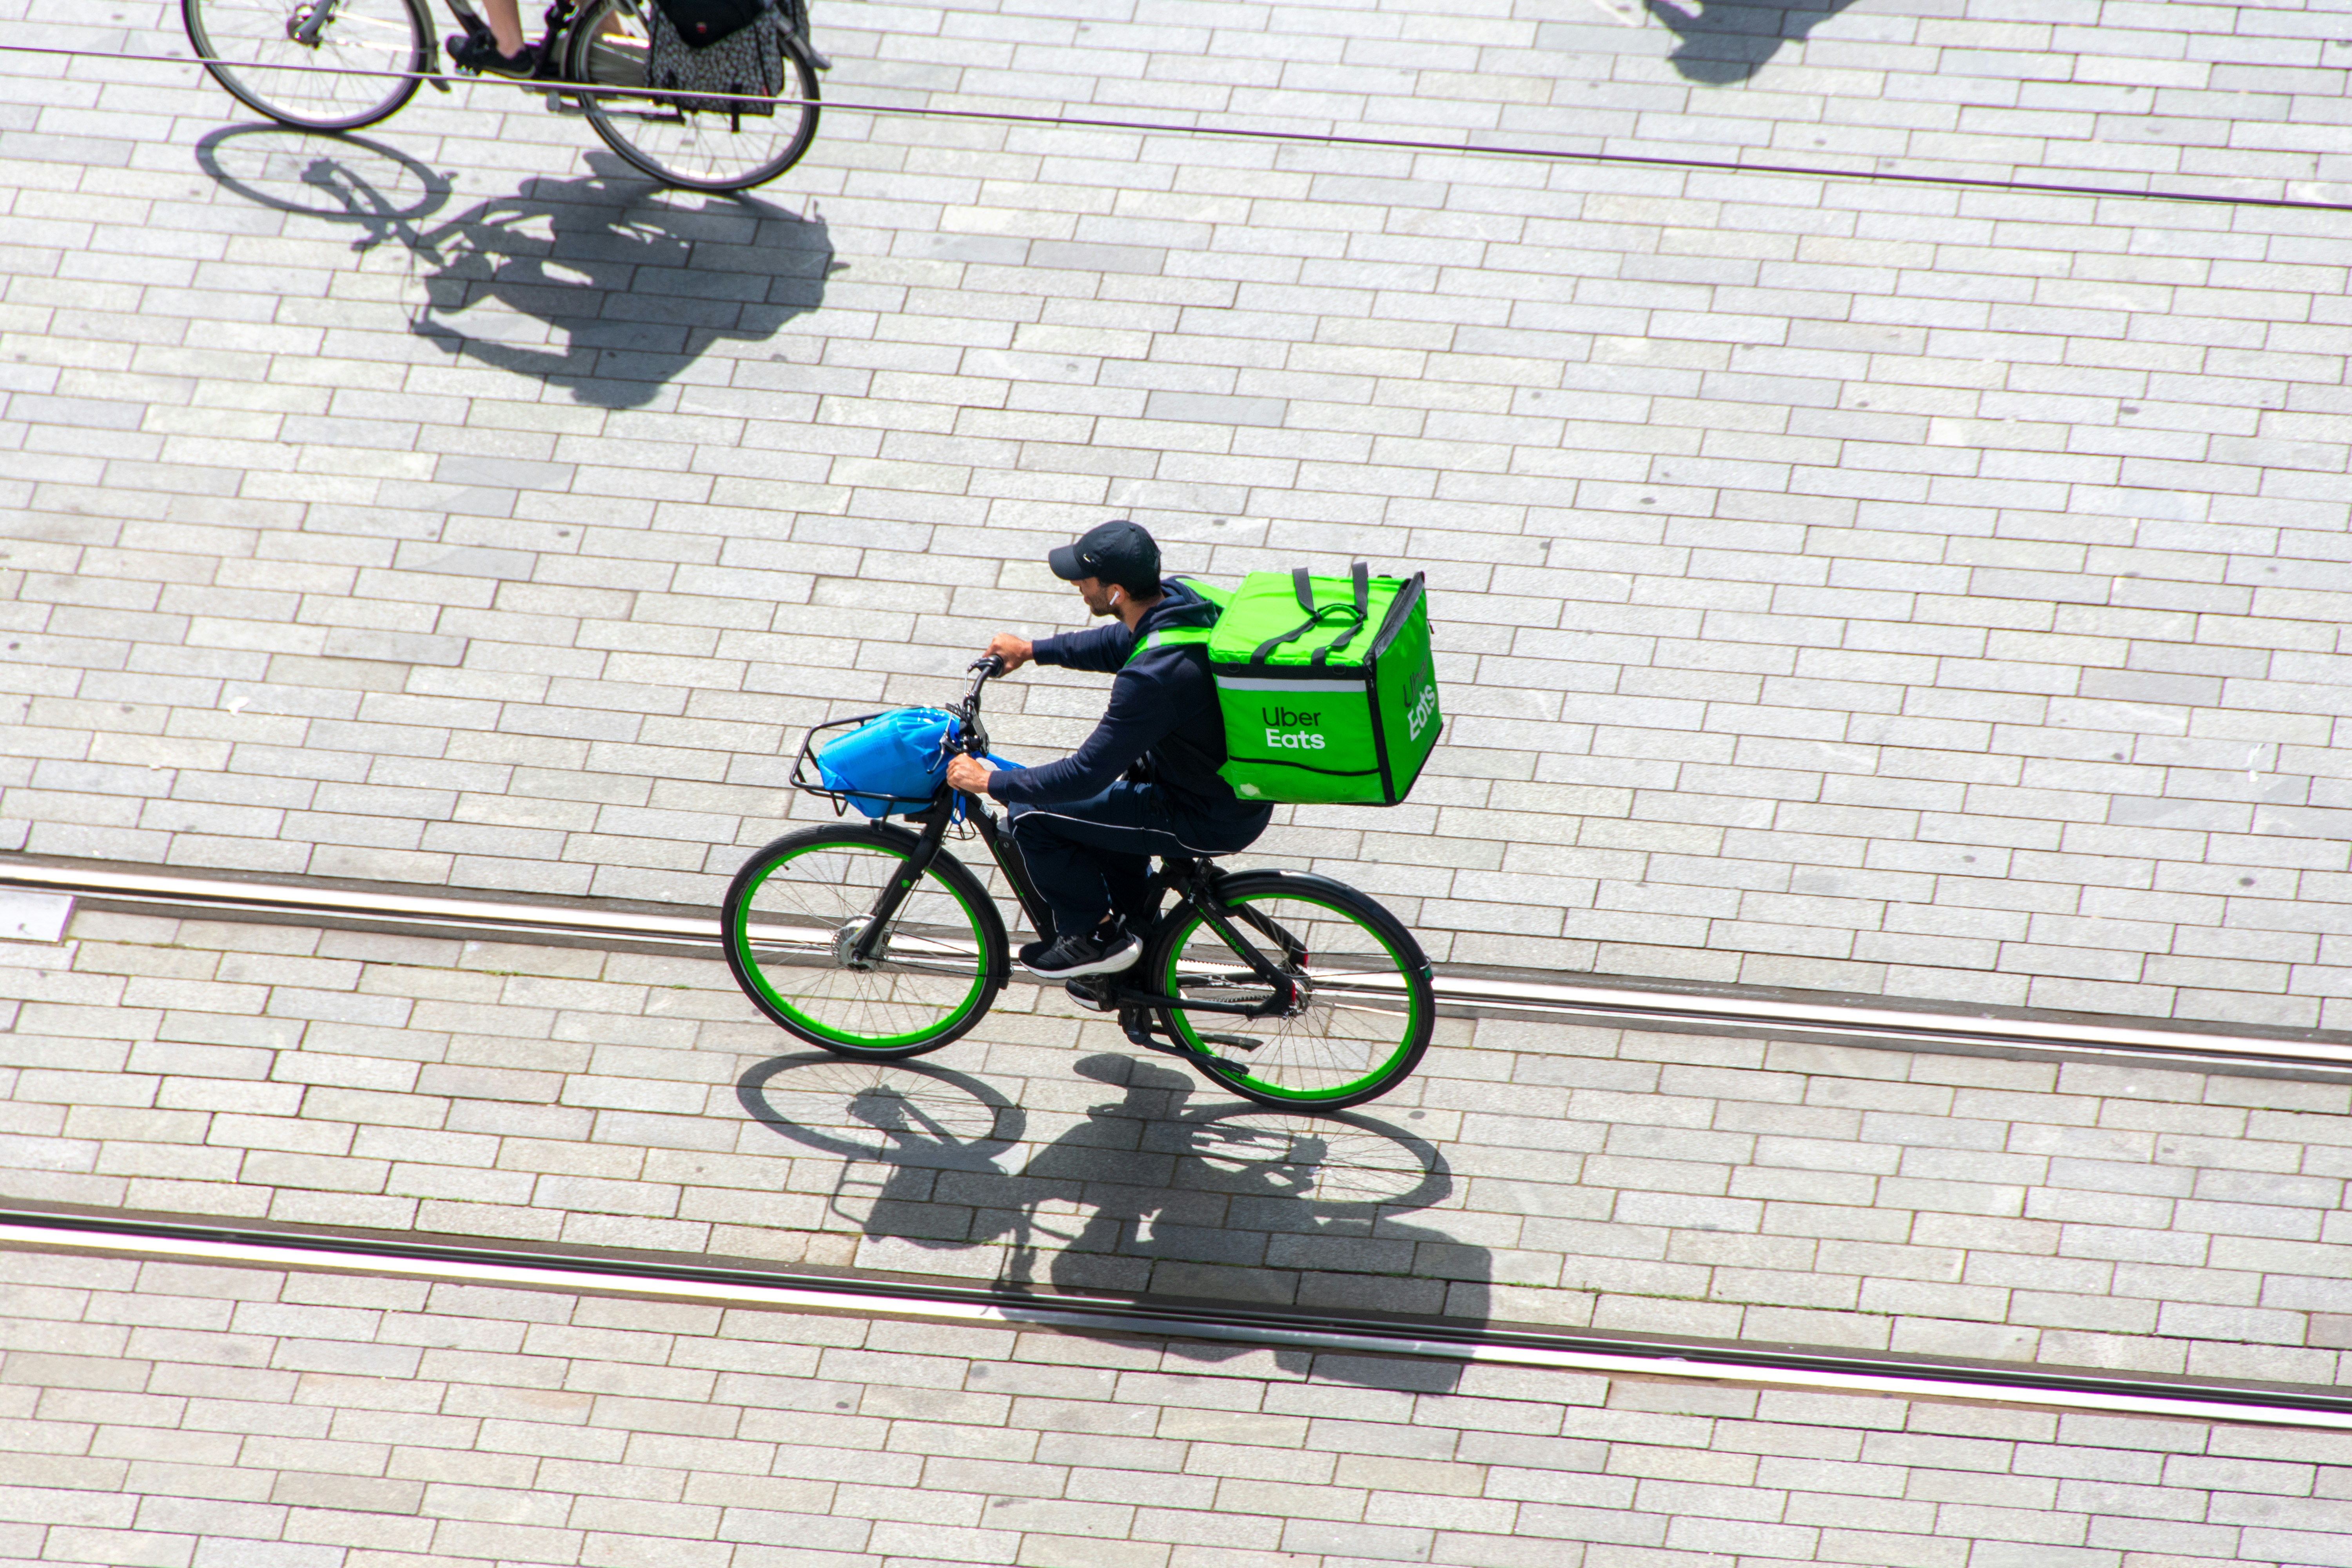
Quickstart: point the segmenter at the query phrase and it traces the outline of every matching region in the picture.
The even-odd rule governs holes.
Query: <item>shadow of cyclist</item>
[[[986,1276],[1003,1288],[1122,1294],[1485,1321],[1492,1259],[1486,1250],[1399,1216],[1445,1201],[1454,1184],[1439,1150],[1380,1118],[1354,1112],[1310,1117],[1251,1107],[1186,1108],[1198,1082],[1186,1074],[1115,1054],[1080,1060],[1078,1074],[1122,1091],[1118,1101],[1087,1106],[1044,1144],[1024,1144],[1022,1134],[1043,1112],[1024,1112],[969,1076],[909,1062],[867,1066],[789,1057],[756,1066],[738,1084],[740,1100],[760,1121],[798,1142],[846,1154],[835,1189],[834,1214],[864,1232],[861,1265],[907,1272]],[[1341,1370],[1328,1357],[1327,1374],[1383,1385],[1399,1374],[1381,1361]],[[1416,1388],[1438,1374],[1432,1367],[1412,1373]]]
[[[589,177],[527,179],[518,195],[480,203],[435,230],[440,267],[425,280],[428,302],[411,328],[455,355],[564,387],[580,402],[608,407],[639,407],[717,342],[767,340],[793,318],[819,308],[835,254],[822,217],[801,218],[751,197],[710,198],[694,211],[607,155],[591,154]],[[540,327],[517,335],[511,329],[534,321]]]
[[[1646,9],[1675,35],[1680,43],[1667,58],[1685,79],[1711,85],[1727,85],[1750,79],[1786,43],[1802,41],[1813,27],[1853,4],[1855,0],[1643,0]]]
[[[450,177],[370,139],[249,126],[211,132],[197,146],[198,163],[220,184],[276,210],[358,227],[355,252],[397,244],[423,262],[425,301],[408,322],[409,331],[452,356],[566,389],[577,402],[612,409],[643,407],[718,342],[767,341],[794,318],[821,308],[826,277],[836,268],[826,224],[751,195],[707,196],[662,189],[609,153],[587,153],[588,176],[526,178],[517,195],[486,199],[447,218],[437,216],[454,194]]]

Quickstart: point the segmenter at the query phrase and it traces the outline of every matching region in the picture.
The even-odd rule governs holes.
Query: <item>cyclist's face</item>
[[[1110,588],[1097,578],[1089,576],[1074,580],[1074,585],[1080,594],[1090,614],[1098,616],[1115,616],[1118,612],[1110,598]]]

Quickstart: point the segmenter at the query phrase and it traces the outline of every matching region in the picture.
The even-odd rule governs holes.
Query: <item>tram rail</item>
[[[424,1239],[178,1217],[0,1205],[0,1248],[178,1263],[378,1277],[780,1310],[1247,1344],[1293,1350],[1520,1366],[1628,1377],[2352,1432],[2352,1391],[2226,1379],[2187,1377],[1738,1342],[1381,1317],[1202,1302],[1105,1298],[843,1273],[822,1273],[552,1247],[525,1247],[457,1238]]]
[[[1233,1304],[1100,1297],[582,1248],[362,1233],[189,1216],[0,1203],[0,1249],[383,1277],[789,1310],[1239,1343],[1297,1350],[1526,1366],[1601,1374],[2352,1432],[2352,1390],[1764,1343],[1309,1311]],[[1980,1051],[2311,1078],[2352,1075],[2352,1046],[2320,1037],[2222,1034],[1570,984],[1504,975],[1455,973],[1440,978],[1440,1005],[1471,1012],[1841,1040],[1888,1048]],[[472,942],[543,943],[714,954],[720,936],[711,916],[592,901],[442,896],[380,888],[19,861],[0,862],[0,938],[59,940],[75,900],[91,907],[204,919],[333,926]]]
[[[2252,1030],[2193,1024],[2069,1018],[2011,1008],[1958,1012],[1896,1001],[1834,1002],[1760,995],[1726,987],[1630,985],[1440,964],[1435,991],[1441,1010],[1580,1023],[1811,1040],[1874,1048],[2128,1064],[2165,1069],[2352,1082],[2352,1037],[2315,1030]],[[570,945],[716,955],[721,940],[716,914],[596,900],[443,895],[343,883],[168,873],[145,868],[0,859],[0,889],[77,900],[90,907],[193,918],[321,925],[467,941]]]

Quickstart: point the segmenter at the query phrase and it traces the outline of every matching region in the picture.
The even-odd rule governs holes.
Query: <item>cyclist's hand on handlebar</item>
[[[999,633],[994,636],[985,650],[986,656],[994,658],[1002,662],[1004,673],[1009,673],[1030,662],[1033,657],[1032,642],[1009,633]]]
[[[969,755],[960,754],[950,758],[946,771],[946,781],[952,788],[983,797],[987,795],[987,777],[992,767],[981,759]]]

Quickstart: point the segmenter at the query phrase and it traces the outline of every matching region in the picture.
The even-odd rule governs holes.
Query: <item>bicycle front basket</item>
[[[825,742],[814,754],[818,773],[827,789],[846,798],[847,804],[870,819],[920,811],[930,804],[944,778],[950,736],[957,721],[954,713],[940,709],[910,708],[881,714]]]

